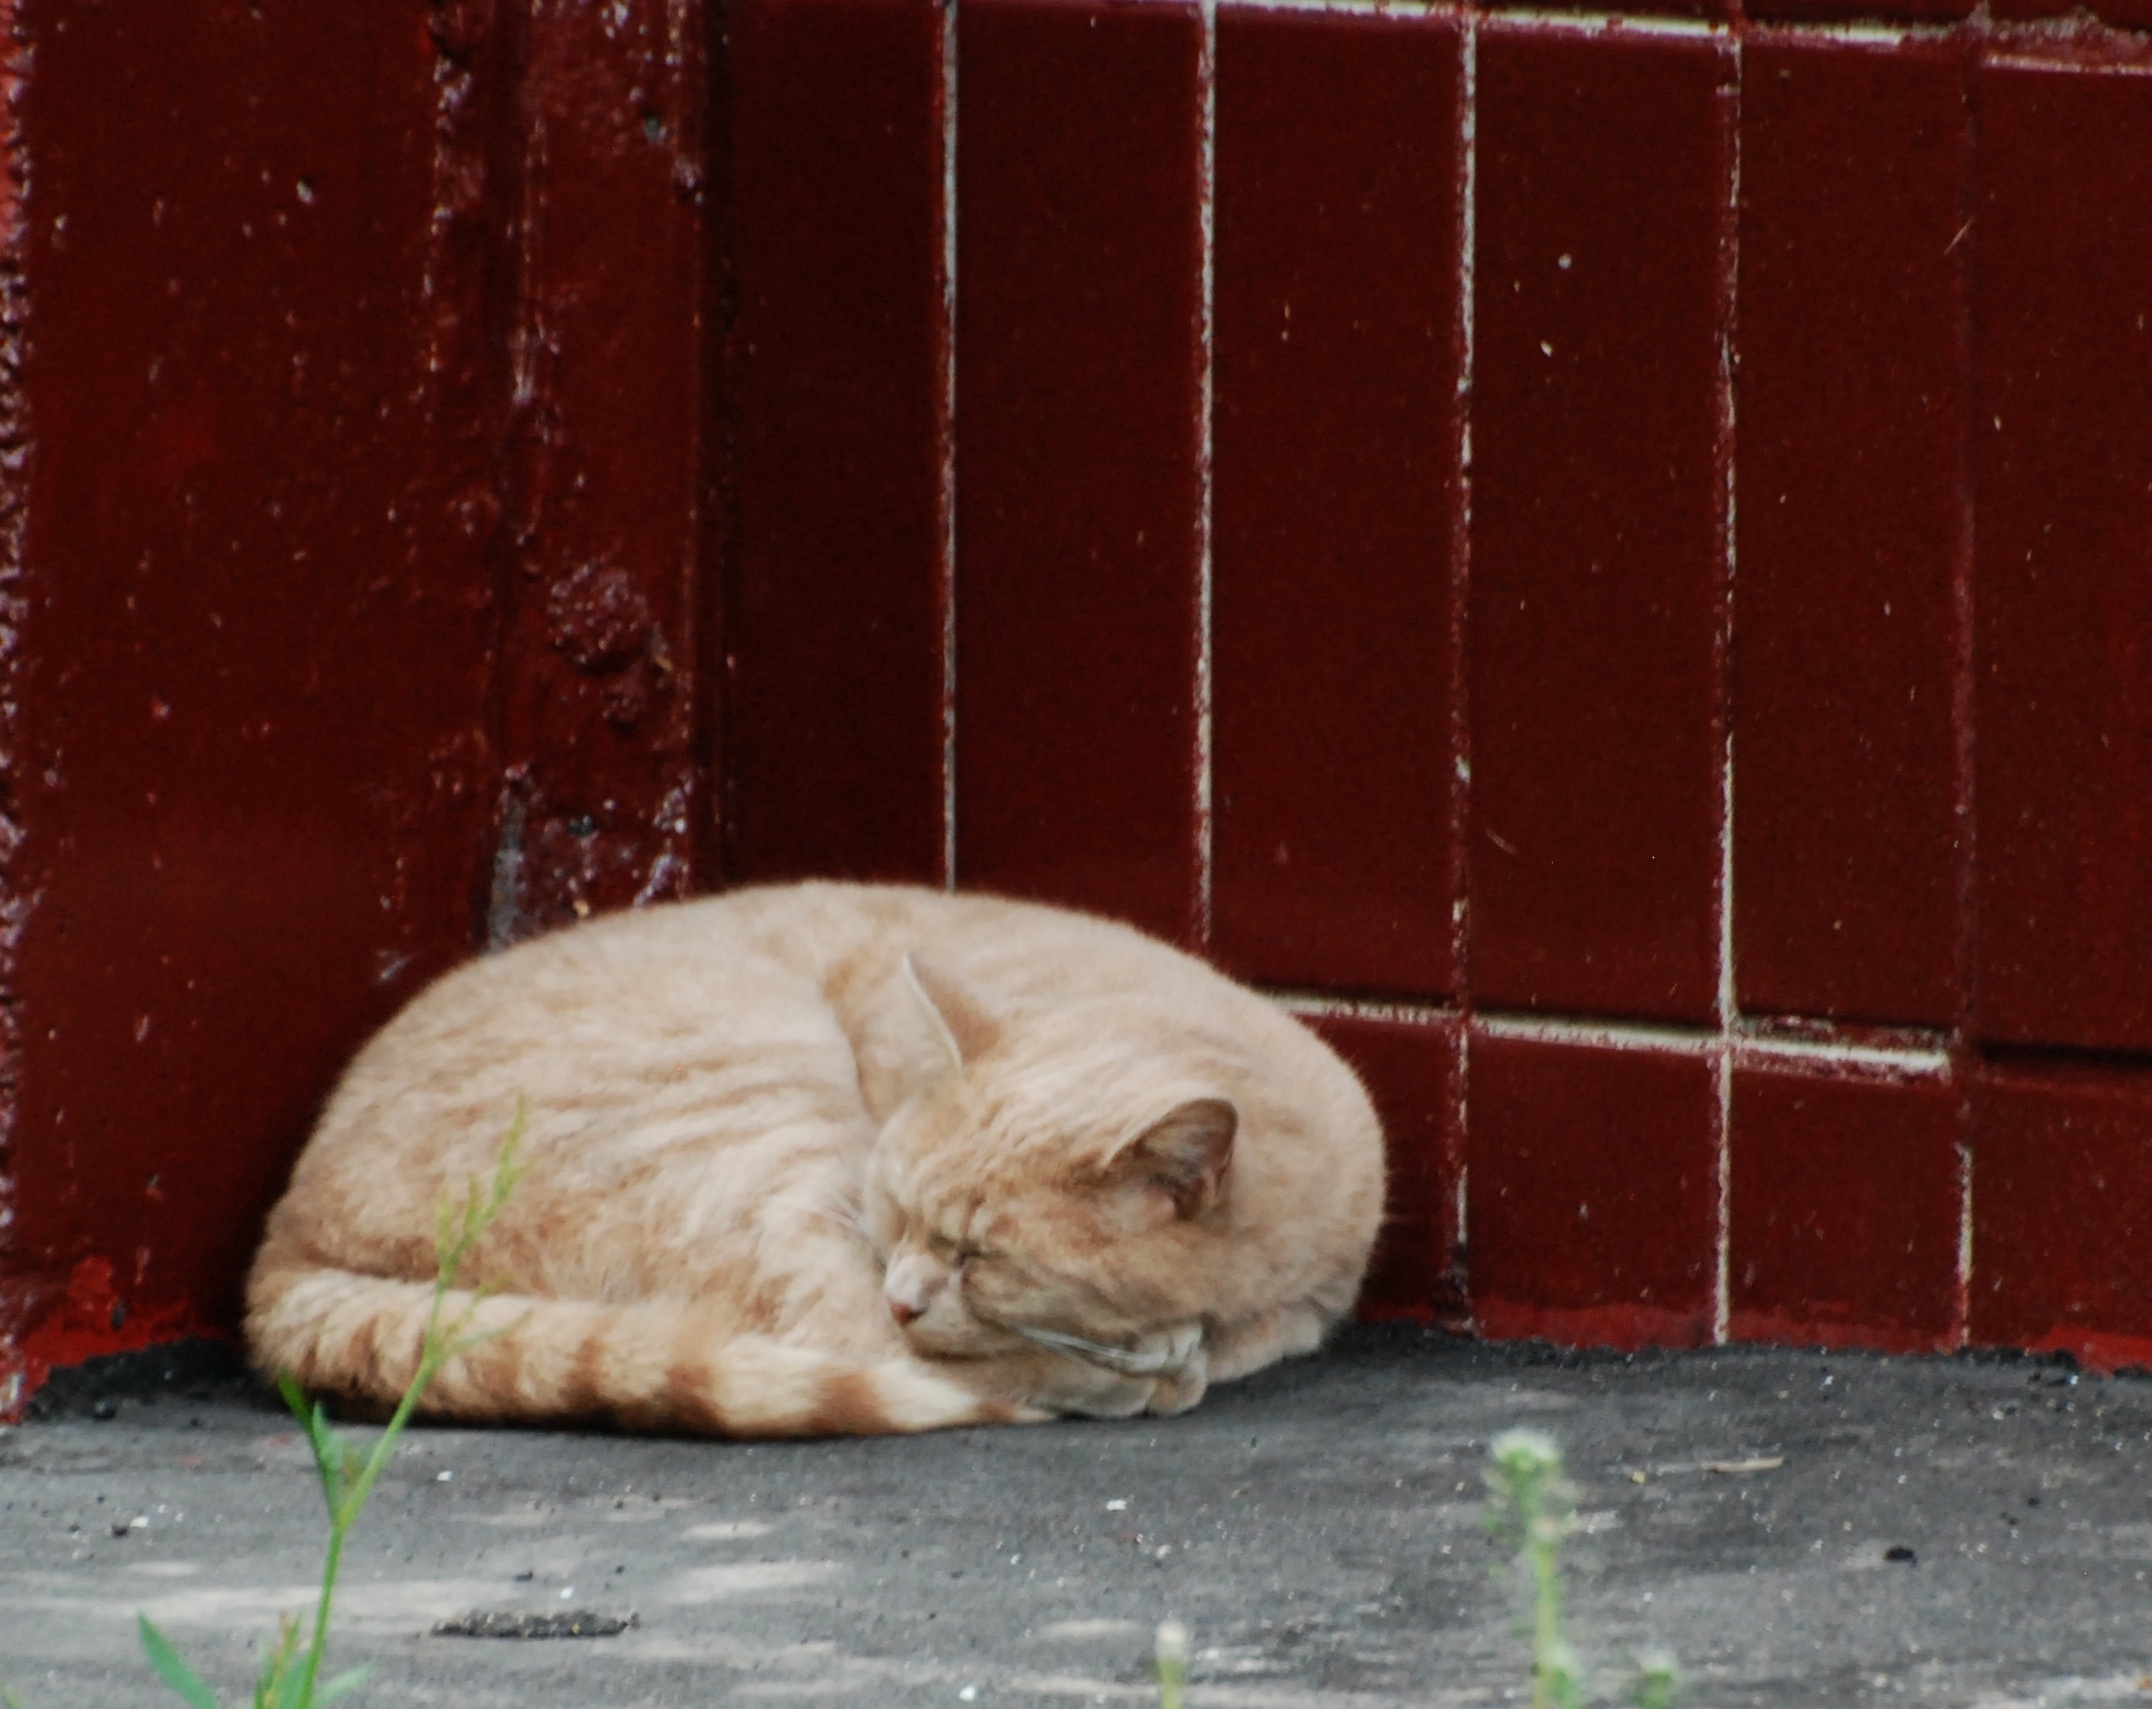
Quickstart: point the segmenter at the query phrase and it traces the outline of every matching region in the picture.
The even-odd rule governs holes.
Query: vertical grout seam
[[[1715,643],[1721,744],[1718,913],[1716,1212],[1712,1342],[1723,1346],[1730,1329],[1731,1206],[1734,1034],[1739,1013],[1735,961],[1735,786],[1734,627],[1737,584],[1737,400],[1736,391],[1744,54],[1738,30],[1727,41],[1731,75],[1726,100],[1726,199],[1721,211],[1717,450],[1720,468],[1721,602]]]
[[[1977,529],[1975,451],[1979,401],[1977,394],[1975,292],[1978,250],[1979,46],[1974,37],[1961,58],[1965,111],[1960,147],[1960,224],[1965,237],[1955,256],[1958,295],[1957,364],[1961,382],[1957,522],[1953,582],[1954,648],[1952,698],[1958,853],[1957,1033],[1959,1221],[1950,1344],[1961,1347],[1970,1342],[1970,1308],[1973,1285],[1975,1162],[1972,1151],[1973,1045],[1978,916],[1975,726],[1977,618],[1974,576]]]
[[[1469,1179],[1468,1142],[1472,999],[1469,885],[1472,769],[1468,622],[1471,557],[1472,477],[1472,412],[1475,360],[1478,19],[1469,12],[1459,20],[1459,86],[1456,181],[1458,187],[1456,285],[1456,505],[1452,524],[1449,627],[1453,667],[1451,705],[1451,810],[1452,972],[1460,1010],[1452,1134],[1454,1182],[1453,1248],[1468,1327],[1476,1331],[1469,1285]]]
[[[1198,944],[1207,951],[1212,938],[1214,859],[1213,828],[1213,441],[1217,28],[1216,0],[1199,0],[1200,41],[1197,71],[1198,121],[1197,195],[1199,268],[1196,380],[1196,625],[1193,694],[1193,845],[1194,927]]]
[[[941,609],[941,705],[942,881],[952,891],[957,885],[957,822],[956,419],[957,205],[958,42],[956,0],[944,0],[941,18],[940,69],[942,172],[941,257],[942,364],[938,405],[940,435],[938,592]]]

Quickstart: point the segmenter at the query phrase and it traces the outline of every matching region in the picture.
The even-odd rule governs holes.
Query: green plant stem
[[[300,1703],[312,1703],[325,1647],[344,1543],[423,1395],[442,1365],[479,1339],[463,1335],[477,1302],[460,1314],[455,1324],[444,1334],[440,1322],[445,1301],[471,1245],[504,1201],[514,1177],[513,1149],[523,1123],[521,1110],[496,1172],[493,1190],[481,1200],[474,1182],[457,1237],[439,1252],[439,1267],[423,1335],[419,1365],[376,1444],[356,1477],[350,1477],[348,1464],[337,1468],[337,1489],[330,1503],[330,1536],[325,1554],[322,1588],[304,1664]]]
[[[1528,1553],[1535,1594],[1533,1709],[1557,1709],[1557,1679],[1563,1671],[1560,1664],[1563,1646],[1562,1596],[1557,1545],[1540,1511],[1539,1491],[1535,1484],[1527,1517]]]

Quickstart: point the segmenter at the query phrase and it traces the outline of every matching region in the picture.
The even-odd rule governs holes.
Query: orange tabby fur
[[[1356,1078],[1322,1043],[1267,1001],[1130,928],[1041,906],[907,888],[807,883],[611,916],[466,965],[430,987],[361,1052],[335,1091],[271,1219],[249,1283],[247,1332],[255,1360],[319,1390],[386,1404],[413,1376],[431,1290],[436,1202],[490,1166],[521,1100],[527,1171],[464,1274],[491,1289],[474,1322],[494,1335],[443,1368],[427,1410],[469,1420],[608,1420],[627,1427],[748,1436],[903,1431],[1046,1416],[1181,1411],[1219,1381],[1313,1347],[1354,1298],[1383,1207],[1380,1128]]]

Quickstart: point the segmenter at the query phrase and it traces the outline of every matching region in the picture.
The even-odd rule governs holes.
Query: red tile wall
[[[1463,1057],[1460,1026],[1454,1017],[1396,1012],[1328,1014],[1319,1010],[1303,1017],[1357,1072],[1371,1095],[1389,1143],[1387,1214],[1361,1298],[1362,1312],[1373,1317],[1407,1317],[1461,1328],[1467,1320],[1461,1217]]]
[[[1202,330],[1200,293],[1203,27],[1194,5],[1092,6],[968,0],[958,15],[956,584],[957,878],[968,885],[1025,892],[1123,916],[1172,939],[1199,939],[1197,800]]]
[[[1962,1202],[1960,1092],[1941,1076],[1856,1078],[1780,1063],[1734,1071],[1730,1106],[1729,1331],[1737,1339],[1924,1352],[1949,1346],[1958,1320],[1958,1252]]]
[[[6,566],[5,1127],[0,1130],[0,1416],[55,1362],[234,1323],[240,1277],[295,1144],[353,1043],[470,946],[482,920],[500,760],[493,722],[501,590],[489,563],[495,443],[475,428],[491,383],[485,352],[488,294],[473,204],[439,199],[441,162],[482,175],[485,156],[465,153],[457,69],[485,66],[491,42],[436,44],[427,5],[204,12],[172,3],[34,9],[19,145],[35,164],[10,256]]]
[[[830,873],[992,886],[1126,916],[1281,994],[1357,1066],[1386,1118],[1393,1196],[1365,1307],[1487,1333],[1602,1344],[2036,1345],[2104,1364],[2152,1362],[2152,1280],[2141,1257],[2152,1131],[2152,425],[2152,12],[2112,0],[2060,28],[2045,0],[1673,2],[1644,17],[1448,4],[1414,14],[1111,0],[748,0],[722,7],[227,7],[25,5],[0,206],[0,1033],[0,1413],[53,1362],[229,1324],[256,1223],[337,1064],[426,975],[480,946],[596,910],[734,882]]]
[[[944,130],[943,23],[935,9],[908,0],[749,0],[730,9],[723,162],[731,189],[726,220],[729,484],[723,520],[721,647],[725,875],[764,881],[815,873],[938,883],[944,864],[944,453],[948,340],[943,243]]]
[[[1473,986],[1483,1004],[1703,1022],[1714,1013],[1723,739],[1718,722],[1719,633],[1725,582],[1720,424],[1721,279],[1729,177],[1727,83],[1733,65],[1722,44],[1708,39],[1619,40],[1488,26],[1478,44],[1469,637],[1472,797],[1469,857]]]
[[[1716,1065],[1701,1052],[1666,1052],[1475,1033],[1471,1038],[1465,1155],[1470,1295],[1478,1326],[1485,1333],[1619,1347],[1702,1344],[1712,1339],[1717,1281],[1719,1108]]]
[[[1983,1072],[1972,1085],[1974,1190],[1970,1335],[1977,1344],[2060,1349],[2097,1365],[2152,1366],[2152,1173],[2144,1164],[2152,1143],[2152,1086],[2143,1072],[2096,1071],[2020,1063]]]
[[[1976,1025],[1988,1040],[2141,1051],[2152,1041],[2152,723],[2152,578],[2146,574],[2152,531],[2152,418],[2142,406],[2152,384],[2152,234],[2140,213],[2152,191],[2152,80],[1989,66],[1977,85],[1982,145],[1975,308],[1979,353],[1975,438],[1978,478],[1976,662],[1980,936]]]
[[[1744,63],[1739,295],[1734,870],[1740,1003],[1749,1010],[1949,1026],[1959,1014],[1961,824],[1957,701],[1962,646],[1958,594],[1970,544],[1966,500],[1965,273],[1971,250],[1968,110],[1961,49],[1949,44],[1879,49],[1803,42],[1752,45]]]
[[[608,908],[684,895],[690,887],[704,775],[696,760],[699,629],[695,571],[701,555],[704,233],[698,188],[704,167],[705,76],[698,39],[682,34],[668,0],[618,0],[604,9],[533,6],[521,24],[518,126],[527,142],[513,166],[520,214],[509,236],[517,290],[494,314],[512,352],[512,400],[500,479],[501,546],[508,558],[501,713],[515,864],[494,900],[494,935],[517,936]]]
[[[1395,20],[1229,11],[1218,22],[1214,470],[1214,953],[1248,977],[1291,985],[1444,995],[1453,990],[1453,608],[1460,539],[1460,33],[1450,19]]]

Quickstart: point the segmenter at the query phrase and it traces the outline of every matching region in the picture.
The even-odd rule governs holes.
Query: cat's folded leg
[[[1201,1324],[1181,1323],[1145,1333],[1130,1346],[1112,1348],[1115,1365],[1068,1350],[1045,1346],[968,1362],[971,1381],[983,1397],[1062,1415],[1110,1419],[1179,1413],[1197,1404],[1207,1388],[1208,1372]]]
[[[947,1361],[950,1372],[985,1401],[1052,1416],[1077,1416],[1109,1419],[1131,1417],[1144,1412],[1155,1386],[1155,1378],[1130,1376],[1091,1365],[1070,1355],[1041,1348],[976,1359]]]
[[[1153,1415],[1172,1416],[1192,1409],[1207,1392],[1211,1374],[1208,1348],[1200,1326],[1182,1325],[1173,1332],[1181,1346],[1180,1354],[1169,1369],[1154,1381],[1154,1390],[1145,1410]]]
[[[1229,1381],[1286,1358],[1315,1351],[1335,1318],[1312,1301],[1303,1300],[1212,1329],[1209,1344],[1209,1373],[1212,1381]]]

